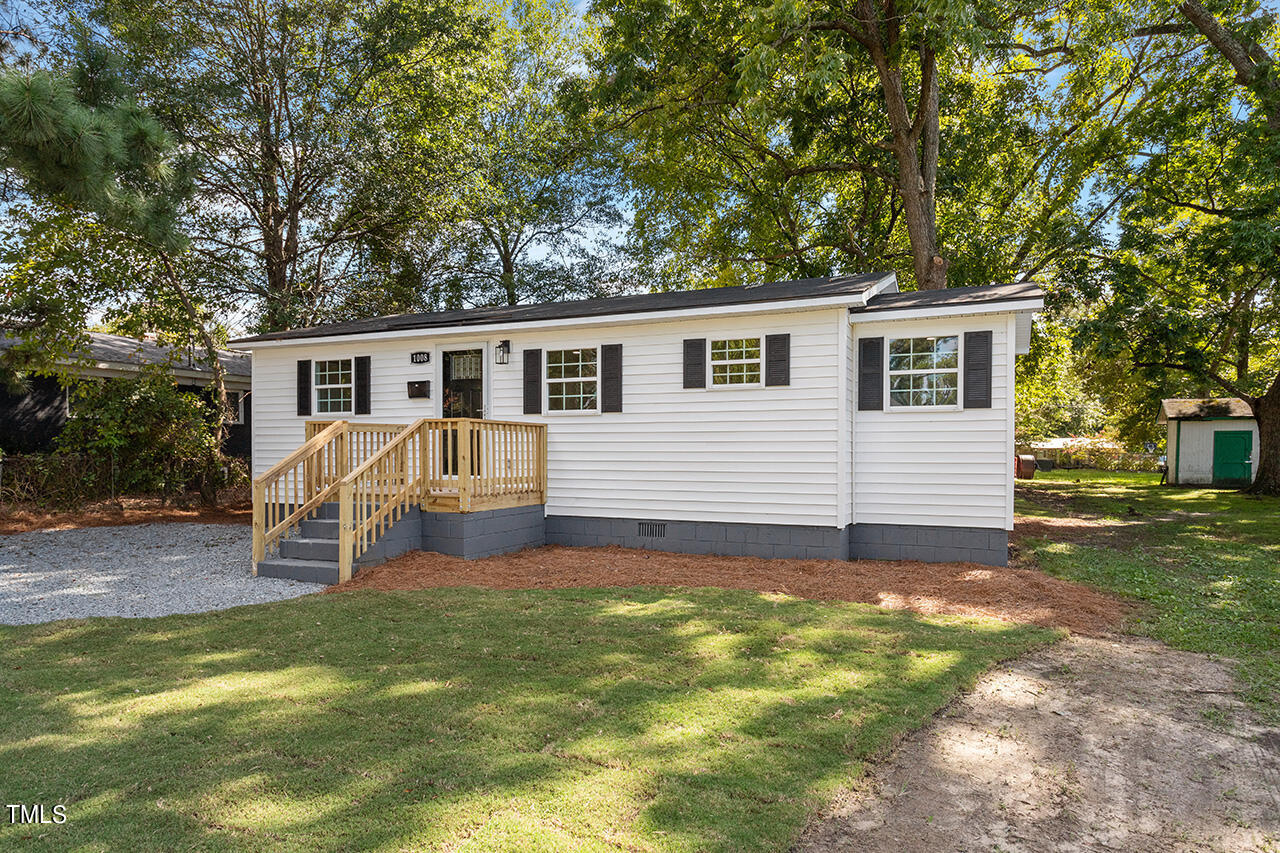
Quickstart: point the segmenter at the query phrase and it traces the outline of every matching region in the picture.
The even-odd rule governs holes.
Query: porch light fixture
[[[511,344],[510,340],[505,339],[500,341],[495,350],[495,363],[501,365],[505,365],[509,363]]]

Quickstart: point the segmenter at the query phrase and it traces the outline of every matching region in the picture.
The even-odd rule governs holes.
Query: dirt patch
[[[1073,637],[994,670],[929,726],[909,736],[856,790],[846,793],[810,826],[795,849],[800,853],[994,850],[1017,851],[1274,851],[1280,843],[1280,730],[1261,727],[1236,696],[1228,662],[1170,649],[1150,640]]]
[[[28,507],[0,507],[0,535],[20,533],[36,530],[52,530],[157,523],[195,522],[221,524],[250,524],[252,520],[252,507],[247,502],[211,507],[162,506],[156,498],[124,498],[119,500],[92,504],[81,510],[69,512],[54,512]]]
[[[1019,547],[1026,539],[1047,539],[1052,541],[1092,545],[1106,545],[1124,540],[1131,541],[1138,529],[1146,526],[1150,521],[1135,522],[1095,517],[1073,516],[1047,517],[1019,516],[1015,518],[1015,528],[1010,541]]]
[[[479,560],[466,560],[434,553],[413,552],[358,574],[352,581],[331,590],[375,589],[396,590],[451,586],[474,586],[501,589],[643,586],[719,587],[783,593],[811,599],[855,601],[929,614],[977,615],[1067,629],[1091,635],[1104,634],[1125,618],[1127,605],[1082,585],[1056,579],[1032,569],[987,567],[978,564],[774,559],[689,555],[615,547],[577,548],[550,546]]]

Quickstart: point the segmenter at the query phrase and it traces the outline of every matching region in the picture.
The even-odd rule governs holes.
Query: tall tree
[[[1280,271],[1275,263],[1280,247],[1280,133],[1272,122],[1276,113],[1274,61],[1278,32],[1274,18],[1249,17],[1254,9],[1237,10],[1238,21],[1225,23],[1194,2],[1178,7],[1196,27],[1179,36],[1199,47],[1173,74],[1180,83],[1148,108],[1141,131],[1145,149],[1111,182],[1125,187],[1119,250],[1109,258],[1111,274],[1094,294],[1104,307],[1085,329],[1100,350],[1127,353],[1133,364],[1151,374],[1174,370],[1191,376],[1206,388],[1245,399],[1257,418],[1260,432],[1260,463],[1253,489],[1280,495]]]
[[[1098,245],[1114,203],[1088,197],[1103,163],[1127,156],[1126,130],[1152,91],[1165,85],[1158,68],[1180,45],[1166,45],[1150,9],[1086,1],[1067,4],[860,2],[848,5],[792,0],[763,8],[735,0],[699,6],[602,0],[594,8],[605,20],[602,54],[597,62],[601,94],[619,122],[639,137],[631,151],[644,236],[661,238],[664,206],[693,227],[671,228],[674,246],[703,234],[724,268],[763,263],[795,275],[895,267],[908,287],[987,283],[1076,274],[1085,251]]]
[[[399,177],[424,171],[448,171],[454,163],[448,134],[438,134],[433,122],[450,112],[453,101],[466,99],[471,76],[468,56],[482,43],[488,24],[473,6],[428,0],[360,2],[353,0],[189,0],[138,3],[134,0],[71,0],[69,21],[80,11],[102,39],[128,60],[131,77],[143,100],[195,158],[195,200],[184,221],[195,252],[203,256],[227,292],[252,305],[251,326],[276,329],[321,321],[348,280],[359,241],[394,227],[417,214],[410,200],[395,193]],[[413,146],[393,148],[391,142],[412,139]],[[403,123],[414,122],[413,133],[404,132]]]
[[[382,262],[379,273],[405,283],[400,295],[442,307],[546,301],[601,293],[614,274],[607,265],[617,258],[611,247],[621,223],[615,162],[604,135],[594,129],[590,107],[580,95],[585,85],[584,47],[595,37],[568,0],[519,0],[509,6],[495,8],[488,55],[477,67],[469,121],[455,123],[465,174],[432,209],[406,223],[398,242],[372,247]],[[354,293],[356,305],[364,307],[365,295]]]
[[[0,330],[19,333],[22,342],[5,353],[5,374],[24,369],[49,370],[60,357],[73,356],[84,342],[84,329],[91,314],[142,306],[147,316],[200,341],[212,371],[215,400],[221,413],[229,411],[223,373],[210,328],[212,316],[198,304],[180,266],[188,242],[178,223],[181,208],[190,197],[191,185],[185,158],[176,156],[172,139],[149,112],[138,106],[121,77],[115,57],[89,41],[79,41],[70,62],[47,69],[25,63],[0,69],[0,159],[19,185],[9,186],[3,298],[0,302]],[[219,416],[205,472],[216,473],[224,424]],[[210,502],[215,498],[211,478],[206,476],[201,495]]]

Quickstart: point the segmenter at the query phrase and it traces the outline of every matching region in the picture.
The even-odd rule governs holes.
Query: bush
[[[26,504],[55,509],[73,509],[84,502],[110,496],[101,490],[100,484],[111,480],[109,461],[95,459],[84,454],[49,454],[8,455],[0,463],[0,502]]]
[[[248,472],[242,462],[222,456],[218,442],[218,414],[210,402],[198,394],[179,391],[163,367],[147,367],[134,379],[95,380],[81,383],[72,390],[72,416],[50,452],[5,459],[0,499],[66,509],[89,501],[125,494],[157,495],[166,500],[186,491],[198,490],[206,503],[213,503],[219,489],[246,481]]]

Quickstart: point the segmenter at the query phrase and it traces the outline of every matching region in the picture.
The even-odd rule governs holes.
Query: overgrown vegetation
[[[1059,471],[1023,484],[1017,506],[1021,515],[1077,515],[1091,523],[1074,536],[1068,531],[1049,539],[1027,541],[1031,555],[1042,570],[1135,599],[1144,605],[1133,622],[1133,629],[1176,647],[1237,659],[1244,695],[1268,722],[1280,723],[1280,499],[1221,490],[1160,487],[1157,475]]]
[[[248,850],[516,850],[783,851],[834,788],[858,775],[864,761],[925,720],[993,663],[1052,639],[1053,632],[991,621],[920,617],[856,604],[822,603],[742,591],[653,589],[502,592],[444,588],[416,593],[341,593],[209,614],[149,620],[97,620],[0,629],[0,668],[5,674],[0,710],[5,801],[67,804],[68,822],[47,827],[0,826],[0,846],[37,850],[88,848]]]
[[[199,492],[205,504],[214,504],[219,490],[239,483],[248,475],[242,462],[224,457],[220,450],[217,407],[201,394],[179,390],[170,375],[160,366],[146,366],[136,378],[82,381],[71,387],[70,417],[50,453],[7,457],[0,481],[0,497],[6,502],[53,508],[73,508],[90,501],[122,495],[157,495],[167,499],[192,489]]]

